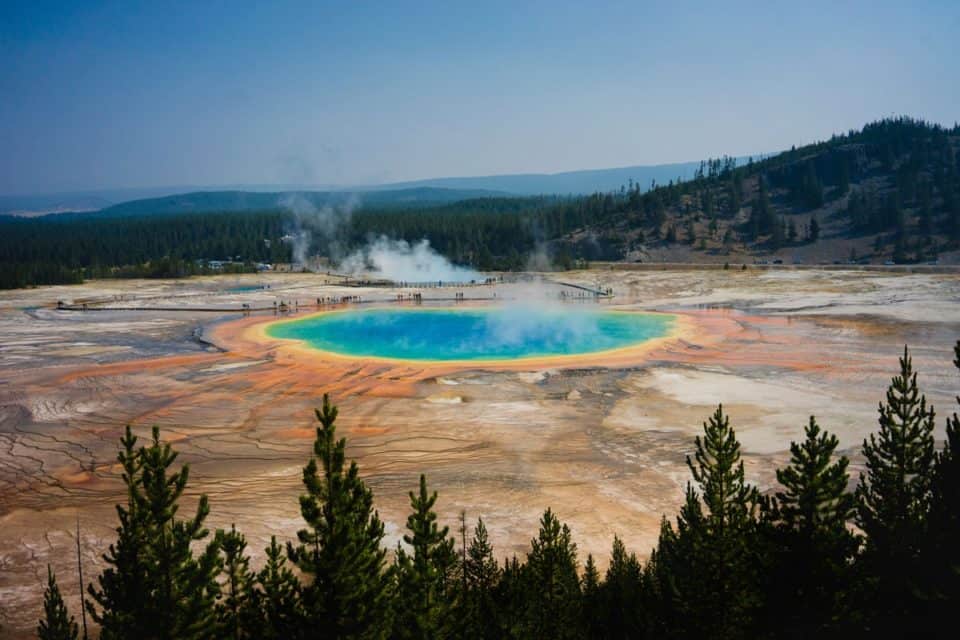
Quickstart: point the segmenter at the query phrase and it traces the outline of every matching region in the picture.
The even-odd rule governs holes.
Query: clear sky
[[[819,139],[890,114],[908,114],[950,124],[960,119],[960,2],[733,2],[477,2],[212,2],[51,2],[10,0],[0,3],[0,194],[169,185],[270,184],[357,184],[446,176],[555,171],[696,160],[706,157],[771,151]]]

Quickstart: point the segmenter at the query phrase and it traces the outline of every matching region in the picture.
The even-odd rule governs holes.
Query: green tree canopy
[[[862,474],[857,489],[857,522],[866,535],[864,562],[869,571],[871,585],[865,596],[873,609],[879,625],[890,629],[907,619],[915,603],[912,593],[917,570],[918,555],[926,530],[935,447],[933,432],[935,425],[934,412],[920,391],[907,347],[899,361],[900,373],[893,378],[886,394],[886,402],[879,405],[879,430],[863,442],[863,454],[866,461],[866,473]]]
[[[425,476],[421,474],[418,493],[409,493],[412,512],[408,517],[403,541],[412,549],[409,553],[399,545],[395,556],[398,584],[397,612],[395,622],[395,636],[428,640],[449,637],[453,629],[457,594],[455,577],[456,561],[453,539],[449,537],[449,527],[440,527],[433,509],[437,499],[437,492],[429,493]]]
[[[385,573],[385,550],[380,546],[384,533],[383,525],[373,507],[373,495],[359,477],[359,469],[354,461],[346,468],[345,439],[337,439],[335,422],[339,412],[325,393],[322,408],[315,413],[319,423],[313,456],[303,470],[303,482],[307,492],[300,497],[301,514],[308,527],[298,532],[299,546],[288,545],[288,556],[311,581],[303,588],[303,602],[311,637],[335,638],[383,638],[389,633],[389,602],[390,578]]]
[[[78,626],[73,617],[69,613],[61,595],[54,573],[48,564],[48,580],[46,589],[44,593],[44,616],[39,622],[37,629],[37,635],[40,640],[76,640],[78,636]]]

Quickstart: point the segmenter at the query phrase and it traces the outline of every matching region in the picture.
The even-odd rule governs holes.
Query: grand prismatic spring
[[[957,389],[950,348],[960,333],[960,275],[816,270],[645,271],[596,269],[563,273],[563,281],[585,288],[610,287],[613,297],[573,301],[562,296],[580,291],[550,281],[422,290],[422,306],[407,301],[414,290],[344,286],[336,279],[317,274],[242,275],[175,281],[95,281],[81,285],[0,292],[0,560],[3,627],[28,634],[36,623],[47,563],[52,563],[71,610],[79,606],[74,549],[79,514],[81,554],[88,579],[102,567],[101,554],[115,538],[116,503],[124,497],[115,453],[126,423],[143,438],[155,424],[192,467],[183,509],[189,513],[202,492],[211,500],[210,528],[236,526],[246,534],[255,566],[272,534],[282,541],[294,538],[301,523],[298,500],[315,433],[313,410],[327,392],[341,409],[338,425],[385,521],[388,547],[396,547],[409,509],[408,494],[423,472],[440,495],[436,508],[443,523],[453,527],[462,508],[471,522],[482,515],[499,558],[525,553],[542,511],[549,506],[570,526],[582,556],[606,557],[614,533],[642,556],[654,545],[662,516],[674,514],[690,474],[684,461],[707,416],[722,402],[738,433],[749,479],[767,491],[811,414],[840,438],[840,452],[851,457],[854,478],[861,469],[860,444],[876,427],[876,408],[904,344],[909,343],[926,397],[941,411],[952,407]],[[90,301],[88,311],[57,309],[57,301]],[[314,304],[360,294],[361,303]]]
[[[575,356],[628,348],[668,335],[674,325],[674,316],[664,314],[553,308],[545,310],[527,305],[468,309],[395,309],[383,308],[361,311],[336,311],[301,319],[275,323],[267,329],[267,335],[274,338],[297,340],[312,348],[340,355],[414,361],[504,361],[531,358]]]

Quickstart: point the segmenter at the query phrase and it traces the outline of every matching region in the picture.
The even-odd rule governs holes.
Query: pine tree
[[[530,592],[527,605],[525,636],[531,638],[580,638],[582,628],[580,583],[577,574],[576,545],[572,542],[570,529],[559,521],[548,507],[541,519],[538,537],[532,540],[527,562]]]
[[[265,565],[257,575],[256,586],[252,594],[251,608],[256,612],[261,624],[256,635],[263,640],[284,640],[304,637],[304,616],[300,601],[300,584],[293,572],[287,566],[283,550],[274,536],[265,551],[267,560]]]
[[[867,536],[862,565],[869,574],[865,606],[873,612],[877,629],[906,628],[917,604],[912,594],[917,577],[918,554],[926,529],[934,455],[934,412],[920,393],[907,347],[899,361],[901,374],[894,377],[886,395],[886,402],[879,405],[879,433],[870,435],[863,445],[867,473],[861,475],[857,491],[857,523]]]
[[[615,536],[613,543],[609,564],[601,590],[604,614],[606,619],[606,638],[632,638],[642,636],[646,627],[642,618],[643,611],[642,602],[642,568],[635,554],[628,553],[621,539]]]
[[[495,589],[496,619],[500,634],[493,637],[522,639],[526,638],[526,614],[529,602],[533,596],[530,591],[530,578],[527,566],[520,563],[518,557],[514,556],[504,562],[503,570]]]
[[[117,457],[123,471],[122,477],[127,490],[127,506],[116,505],[119,522],[116,543],[111,544],[103,559],[107,566],[98,578],[98,589],[91,584],[87,588],[92,600],[86,602],[86,606],[94,621],[101,625],[101,639],[107,640],[137,637],[148,637],[154,632],[153,621],[145,614],[150,596],[147,579],[148,561],[147,514],[136,497],[142,492],[142,459],[136,447],[137,440],[128,425],[121,441],[122,448]]]
[[[785,242],[787,233],[785,220],[782,218],[776,218],[772,226],[770,240],[770,247],[775,250],[781,248]]]
[[[253,590],[255,577],[249,567],[250,558],[245,554],[247,544],[244,536],[232,525],[230,531],[218,530],[216,536],[223,557],[222,561],[225,578],[223,586],[223,598],[217,605],[217,612],[222,635],[237,640],[260,636],[260,626],[253,608]]]
[[[692,537],[688,535],[681,538],[671,525],[667,518],[663,515],[657,544],[652,550],[644,570],[645,590],[644,609],[648,616],[648,637],[657,638],[682,637],[683,631],[679,622],[682,614],[683,602],[679,594],[678,584],[684,584],[684,573],[690,563],[684,563],[689,557],[684,555],[681,543],[689,549]],[[687,497],[692,492],[692,488],[688,483],[686,491]],[[678,529],[685,523],[678,518]],[[700,506],[694,495],[694,506]]]
[[[758,193],[756,198],[752,205],[748,227],[751,233],[752,239],[756,240],[758,236],[772,231],[777,223],[776,216],[774,215],[770,206],[765,177],[761,173],[758,177]]]
[[[738,213],[741,207],[741,187],[739,178],[732,178],[728,186],[728,216],[733,216]]]
[[[419,493],[409,493],[413,511],[408,517],[406,526],[409,532],[403,536],[403,541],[411,548],[412,554],[398,546],[396,557],[398,584],[397,612],[395,623],[395,636],[403,638],[431,639],[450,637],[454,623],[453,613],[456,602],[455,568],[456,558],[453,539],[448,536],[448,527],[439,527],[433,508],[437,499],[437,492],[428,493],[425,475],[420,475]]]
[[[936,454],[931,490],[928,532],[923,549],[925,574],[922,597],[931,602],[931,627],[944,629],[950,627],[960,600],[960,552],[956,543],[960,538],[960,418],[956,412],[948,418],[946,426],[946,441],[942,450]],[[960,340],[954,347],[955,357],[954,364],[960,371]],[[956,400],[960,406],[960,395]]]
[[[195,516],[186,520],[177,519],[178,502],[188,482],[189,466],[184,464],[178,472],[168,473],[178,457],[169,444],[160,444],[158,428],[154,427],[150,446],[134,450],[136,439],[128,428],[122,442],[124,448],[119,456],[128,490],[128,504],[126,508],[118,506],[121,523],[117,543],[104,558],[109,565],[99,578],[100,589],[88,588],[95,602],[103,608],[98,612],[91,602],[88,609],[102,626],[101,638],[152,637],[160,640],[210,638],[217,636],[215,602],[220,593],[216,578],[220,569],[219,548],[215,540],[197,557],[193,556],[192,545],[206,538],[209,532],[202,526],[210,510],[207,497],[201,495]]]
[[[809,208],[817,208],[823,205],[823,188],[813,161],[807,161],[806,174],[802,179],[801,197],[804,205]]]
[[[837,193],[835,194],[839,197],[845,196],[850,190],[850,160],[845,156],[841,156],[839,162],[837,188]]]
[[[304,587],[305,631],[308,637],[341,638],[383,638],[390,632],[389,605],[390,578],[385,573],[385,550],[380,547],[385,529],[373,507],[373,495],[361,480],[355,461],[345,470],[345,439],[336,439],[335,423],[338,412],[325,393],[322,408],[315,413],[320,424],[314,446],[314,455],[303,470],[303,481],[307,491],[300,499],[301,514],[309,527],[298,532],[299,546],[288,545],[288,555],[301,571],[312,577],[312,582]]]
[[[798,637],[810,637],[836,630],[840,622],[847,619],[846,590],[849,586],[850,563],[858,547],[857,539],[846,527],[853,515],[855,502],[852,494],[847,491],[849,460],[843,456],[832,459],[839,440],[821,429],[812,415],[805,430],[806,439],[801,443],[790,443],[791,461],[786,468],[777,470],[777,479],[784,489],[776,494],[770,519],[773,548],[771,566],[767,567],[768,624],[774,635],[794,635]]]
[[[600,575],[592,555],[588,554],[581,580],[582,607],[586,636],[590,638],[602,638],[607,636],[606,631],[608,616],[602,600]]]
[[[467,556],[464,563],[464,569],[467,586],[466,590],[465,615],[466,619],[465,626],[468,637],[481,639],[499,637],[496,621],[495,591],[500,577],[500,570],[493,554],[493,549],[489,542],[486,528],[481,517],[477,522],[473,537],[467,550]]]
[[[151,446],[141,449],[142,467],[141,471],[143,492],[137,496],[141,508],[147,513],[147,535],[149,555],[148,575],[151,597],[148,611],[155,623],[154,634],[161,639],[213,638],[217,636],[215,605],[220,590],[215,578],[220,570],[219,549],[215,540],[198,557],[194,558],[191,546],[207,537],[209,532],[203,525],[210,511],[206,495],[201,496],[194,516],[186,520],[177,519],[180,498],[188,483],[189,466],[184,464],[178,472],[168,473],[177,456],[169,444],[160,444],[158,427],[154,427]]]
[[[78,626],[73,617],[69,613],[61,595],[54,573],[48,564],[48,583],[44,595],[44,618],[40,620],[37,629],[37,634],[40,640],[76,640],[78,636]]]
[[[756,516],[760,499],[756,488],[746,483],[739,442],[720,406],[704,426],[704,436],[695,438],[695,458],[686,460],[702,496],[688,483],[685,502],[677,519],[676,532],[666,521],[662,527],[656,561],[656,578],[663,620],[658,624],[677,637],[745,638],[755,636],[752,626],[761,601],[757,573],[759,549]]]

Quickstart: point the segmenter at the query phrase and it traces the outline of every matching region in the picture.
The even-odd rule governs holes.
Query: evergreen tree
[[[615,536],[610,557],[610,562],[601,588],[602,608],[605,620],[605,638],[620,639],[641,637],[646,629],[642,618],[643,611],[642,596],[642,580],[643,570],[635,554],[628,553],[621,539]]]
[[[850,190],[850,161],[846,156],[842,156],[839,161],[837,185],[837,190],[836,195],[839,197],[845,196]]]
[[[582,607],[586,636],[590,638],[602,638],[606,636],[607,616],[601,597],[601,586],[600,575],[593,558],[592,554],[588,554],[581,580]]]
[[[809,208],[817,208],[823,205],[823,188],[817,172],[816,166],[812,161],[808,161],[806,167],[806,173],[803,178],[799,192],[800,198],[804,205]]]
[[[177,519],[179,500],[188,482],[189,466],[184,464],[177,473],[168,471],[178,457],[169,444],[160,444],[158,428],[154,426],[151,445],[134,451],[135,440],[128,427],[120,456],[129,499],[127,508],[118,507],[121,519],[117,545],[105,558],[109,566],[100,577],[100,590],[89,588],[93,599],[104,608],[99,612],[90,604],[91,613],[102,626],[101,638],[148,637],[162,640],[215,638],[217,634],[215,604],[220,589],[215,579],[220,570],[219,547],[215,540],[196,558],[190,547],[208,536],[203,524],[210,510],[206,495],[201,496],[194,516],[186,520]],[[130,593],[117,593],[118,588],[133,589]]]
[[[217,530],[217,540],[223,555],[222,563],[225,576],[223,588],[223,598],[217,605],[218,619],[223,636],[237,640],[254,637],[260,637],[261,630],[254,607],[253,592],[255,577],[249,567],[249,557],[245,555],[246,545],[245,537],[232,525],[230,531]]]
[[[453,539],[448,536],[448,527],[439,527],[433,508],[437,498],[437,492],[428,493],[425,475],[420,475],[419,493],[410,492],[410,500],[413,511],[408,517],[406,526],[410,533],[404,535],[403,541],[412,548],[412,554],[398,546],[396,561],[398,584],[397,611],[395,621],[395,636],[402,638],[431,639],[451,636],[454,623],[453,612],[456,605],[456,591],[454,574],[456,559]]]
[[[815,217],[811,217],[809,224],[809,231],[808,238],[810,242],[815,242],[819,239],[820,231],[820,226],[818,221]]]
[[[936,455],[931,490],[928,534],[923,549],[926,578],[922,597],[932,602],[930,626],[934,629],[946,629],[952,626],[956,608],[960,601],[960,552],[956,543],[960,538],[960,418],[956,412],[948,418],[946,426],[946,441],[942,450]],[[954,347],[955,357],[954,364],[960,371],[960,340]],[[956,399],[960,405],[960,395]]]
[[[527,560],[527,568],[529,572],[529,595],[526,614],[524,637],[549,639],[576,638],[582,634],[580,585],[577,573],[576,546],[571,539],[571,533],[567,525],[561,524],[549,507],[541,518],[539,536],[531,541],[532,548]]]
[[[152,445],[141,449],[143,494],[138,497],[149,516],[147,529],[149,557],[148,575],[151,579],[151,615],[155,617],[156,625],[154,632],[160,639],[216,638],[215,600],[220,595],[216,577],[220,570],[219,549],[216,541],[210,544],[198,558],[193,557],[191,545],[206,538],[209,532],[203,525],[209,513],[209,505],[206,495],[201,495],[195,516],[187,520],[178,520],[179,500],[188,482],[189,467],[184,464],[178,472],[167,473],[178,457],[169,444],[160,444],[158,427],[154,427]]]
[[[266,565],[257,575],[257,584],[252,594],[251,608],[256,612],[261,624],[257,631],[256,636],[265,640],[284,640],[305,637],[302,607],[300,603],[300,584],[293,572],[287,566],[283,550],[274,536],[266,550]]]
[[[474,534],[467,551],[464,567],[466,581],[465,624],[467,637],[482,639],[499,637],[496,621],[495,591],[500,578],[500,570],[493,554],[493,549],[489,542],[487,531],[482,519],[478,519]]]
[[[384,638],[389,632],[389,602],[390,578],[385,573],[385,550],[380,546],[384,533],[383,525],[373,507],[373,495],[359,477],[359,469],[354,461],[345,469],[345,439],[336,439],[335,421],[338,413],[325,393],[322,408],[315,413],[320,424],[314,446],[314,455],[303,470],[303,482],[307,492],[300,497],[301,515],[309,527],[298,532],[299,546],[288,545],[288,555],[300,570],[313,579],[303,590],[303,602],[306,616],[305,631],[307,637],[340,638]]]
[[[728,216],[733,216],[738,213],[741,207],[741,187],[739,178],[733,178],[728,185]]]
[[[73,617],[69,613],[61,595],[54,573],[48,564],[48,583],[44,595],[44,617],[38,622],[37,633],[39,640],[76,640],[78,636],[78,626]]]
[[[758,174],[757,178],[758,182],[758,194],[752,205],[748,226],[752,237],[755,241],[759,236],[773,231],[778,222],[771,208],[768,195],[766,181],[762,174]]]
[[[122,448],[117,457],[123,471],[122,478],[127,490],[127,505],[116,505],[119,522],[116,543],[110,545],[108,551],[103,557],[106,567],[98,578],[98,589],[91,584],[87,588],[92,600],[85,602],[91,617],[101,626],[101,639],[107,640],[137,637],[149,637],[154,631],[153,622],[147,614],[150,594],[148,586],[148,562],[147,515],[137,497],[142,491],[142,457],[136,447],[137,440],[128,425],[121,441]]]
[[[783,218],[777,218],[773,224],[771,231],[770,242],[770,247],[775,250],[781,248],[785,242],[787,233],[786,222]]]
[[[500,579],[495,589],[496,617],[500,633],[499,637],[509,638],[518,640],[527,638],[526,629],[526,614],[529,602],[533,596],[530,592],[530,581],[528,567],[520,562],[515,556],[505,561]]]
[[[879,405],[879,432],[864,440],[863,449],[867,473],[861,475],[857,492],[857,523],[867,536],[862,565],[868,574],[865,605],[875,618],[875,628],[888,631],[905,630],[915,623],[916,601],[912,593],[916,586],[919,550],[926,530],[934,455],[934,412],[920,392],[907,347],[899,361],[901,373],[893,378],[886,395],[886,402]]]
[[[746,638],[755,636],[752,626],[761,600],[757,572],[759,549],[756,516],[760,497],[754,487],[746,483],[739,442],[720,406],[704,426],[704,436],[695,438],[695,458],[686,460],[703,497],[688,483],[685,502],[677,519],[676,532],[666,521],[662,527],[656,563],[657,592],[661,594],[664,620],[661,624],[671,636],[680,637]]]
[[[784,489],[776,494],[771,516],[772,566],[767,567],[768,624],[773,636],[811,637],[834,631],[847,619],[848,604],[845,600],[850,577],[850,563],[858,547],[857,538],[847,529],[847,521],[852,518],[855,504],[853,495],[847,491],[849,460],[843,456],[832,459],[838,443],[837,437],[822,431],[811,415],[803,443],[790,443],[790,465],[777,471],[777,479]]]

